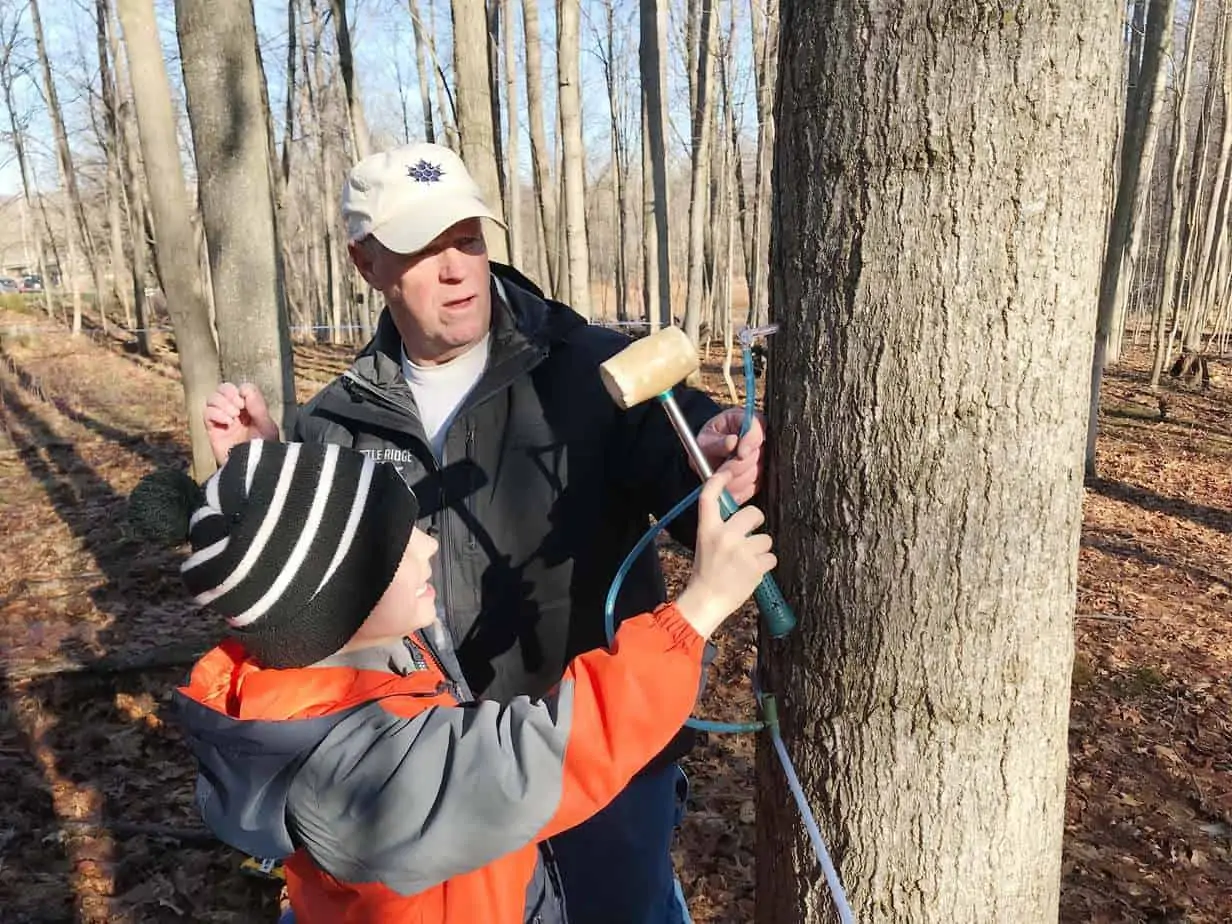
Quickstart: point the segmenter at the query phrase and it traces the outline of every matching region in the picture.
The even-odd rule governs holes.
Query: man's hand
[[[755,414],[748,433],[740,440],[739,435],[743,419],[743,409],[729,408],[709,420],[697,435],[698,444],[713,469],[730,474],[727,489],[738,504],[744,504],[754,496],[761,484],[761,450],[765,437],[761,414]]]
[[[238,387],[231,383],[224,381],[207,401],[203,416],[213,453],[217,464],[222,465],[230,452],[235,446],[253,439],[279,440],[278,426],[273,420],[263,397],[255,385],[244,383]]]

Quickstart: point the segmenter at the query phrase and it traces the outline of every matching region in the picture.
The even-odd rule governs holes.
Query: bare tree
[[[1219,34],[1220,56],[1208,67],[1208,92],[1213,93],[1215,87],[1219,86],[1223,101],[1222,127],[1212,188],[1203,222],[1201,250],[1195,247],[1195,266],[1189,291],[1190,307],[1183,346],[1186,351],[1200,351],[1202,334],[1213,303],[1212,281],[1221,257],[1216,251],[1216,240],[1222,248],[1227,233],[1219,233],[1226,227],[1229,192],[1229,165],[1232,160],[1232,25],[1229,21],[1229,6],[1226,2],[1220,9]]]
[[[1159,117],[1158,100],[1162,94],[1162,62],[1169,48],[1175,0],[1151,0],[1141,61],[1137,68],[1138,82],[1130,96],[1130,110],[1125,120],[1121,151],[1120,174],[1101,275],[1096,331],[1090,386],[1085,465],[1086,477],[1095,477],[1099,399],[1110,340],[1117,317],[1116,305],[1128,288],[1124,271],[1126,252],[1137,226],[1134,218],[1141,195],[1145,213],[1149,178],[1142,175],[1144,166],[1149,169],[1148,153],[1153,158],[1152,127]]]
[[[501,17],[504,24],[504,81],[508,127],[508,133],[505,151],[507,159],[507,198],[506,217],[509,233],[510,263],[520,268],[523,260],[523,239],[520,168],[520,130],[518,114],[518,70],[516,58],[514,0],[500,0]]]
[[[1107,338],[1106,361],[1114,364],[1121,356],[1122,339],[1134,281],[1145,279],[1147,264],[1141,248],[1151,229],[1147,219],[1150,206],[1150,192],[1161,124],[1166,81],[1166,69],[1162,63],[1171,57],[1173,40],[1171,24],[1176,0],[1135,0],[1129,67],[1132,83],[1127,94],[1125,125],[1122,131],[1122,146],[1130,141],[1130,119],[1138,119],[1133,128],[1134,151],[1139,151],[1140,163],[1136,170],[1138,186],[1133,202],[1128,232],[1114,228],[1109,236],[1129,234],[1123,245],[1124,255],[1117,270],[1115,299]],[[1165,34],[1159,40],[1162,46],[1151,54],[1147,54],[1147,39],[1162,22],[1166,22]],[[1145,17],[1148,5],[1152,10],[1153,19]],[[1118,184],[1117,195],[1119,201],[1122,186]],[[1114,221],[1124,220],[1117,217],[1114,203]]]
[[[763,647],[762,690],[776,694],[783,738],[832,852],[856,919],[867,924],[1037,924],[1058,919],[1066,783],[1068,713],[1082,500],[1082,455],[1089,367],[1119,101],[1121,1],[1020,2],[1010,15],[979,0],[903,2],[783,0],[774,188],[771,317],[780,324],[767,374],[768,430],[776,435],[769,501],[784,593],[807,618],[787,640]],[[773,748],[758,748],[757,922],[833,921],[830,897]]]
[[[367,156],[371,148],[368,129],[355,83],[352,48],[345,0],[330,0],[331,15],[333,20],[338,50],[338,60],[344,87],[354,159],[358,161]]]
[[[295,407],[293,365],[279,265],[266,112],[262,99],[251,0],[216,0],[208,5],[189,0],[176,0],[176,22],[198,177],[198,187],[208,251],[222,370],[225,379],[254,382],[266,397],[272,416],[287,430]]]
[[[555,297],[560,295],[560,282],[551,253],[556,237],[556,211],[549,167],[543,97],[544,87],[542,65],[541,40],[537,0],[522,0],[523,22],[523,37],[526,60],[526,81],[531,150],[533,186],[538,207],[541,259],[540,280]]]
[[[145,224],[143,171],[140,163],[138,134],[132,100],[132,92],[125,59],[119,40],[113,10],[109,4],[108,27],[108,44],[115,71],[117,106],[117,124],[128,233],[125,237],[131,276],[138,351],[143,355],[150,355],[149,334],[150,320],[146,297],[147,250],[148,245]]]
[[[123,307],[126,324],[130,329],[134,326],[133,309],[128,293],[120,279],[128,272],[123,238],[122,215],[123,184],[121,175],[116,93],[111,67],[108,38],[109,26],[108,0],[96,0],[95,9],[99,74],[104,122],[104,143],[106,162],[106,193],[110,239],[110,250],[112,285],[117,300]]]
[[[18,113],[14,92],[14,82],[16,75],[13,57],[18,48],[20,33],[20,16],[14,15],[11,21],[7,20],[4,9],[0,9],[0,88],[8,114],[11,135],[10,139],[17,162],[24,200],[27,210],[33,213],[36,201],[31,184],[25,137],[26,127]],[[50,290],[50,277],[46,270],[42,234],[36,232],[36,255],[39,272],[43,281],[43,300],[46,313],[50,317],[53,312]],[[45,209],[40,208],[49,237],[51,228],[47,224]],[[37,204],[42,205],[41,198]]]
[[[417,0],[407,0],[409,12],[412,22],[415,47],[416,67],[422,110],[425,140],[430,143],[436,143],[436,134],[432,111],[431,93],[432,89],[427,61],[426,46],[423,24],[419,13]]]
[[[589,251],[587,241],[585,188],[585,151],[581,129],[580,54],[580,0],[558,0],[557,44],[562,163],[563,171],[564,222],[568,260],[569,295],[572,307],[586,318],[592,314],[589,274]]]
[[[1156,332],[1158,337],[1150,381],[1151,388],[1158,387],[1161,372],[1167,361],[1171,339],[1167,334],[1168,320],[1179,308],[1182,220],[1184,211],[1182,196],[1184,190],[1187,138],[1186,114],[1190,95],[1192,71],[1198,30],[1196,26],[1202,5],[1202,0],[1191,0],[1184,61],[1180,75],[1172,137],[1172,162],[1168,198],[1171,203],[1165,246],[1164,268],[1159,297]]]
[[[132,83],[142,156],[145,164],[157,238],[155,252],[176,339],[191,435],[194,478],[202,481],[216,468],[202,416],[203,405],[219,383],[218,353],[209,320],[205,286],[199,267],[195,237],[190,218],[193,210],[184,185],[171,92],[162,53],[153,0],[116,0],[129,60],[139,62],[141,78]]]
[[[671,297],[670,236],[668,209],[667,158],[666,152],[667,112],[665,99],[666,77],[666,9],[660,6],[659,0],[639,0],[640,43],[639,48],[643,141],[642,176],[644,207],[643,212],[644,308],[652,328],[672,324]]]
[[[501,187],[492,116],[491,87],[488,49],[488,27],[485,4],[476,0],[451,0],[454,44],[455,91],[462,158],[482,191],[485,201],[496,215],[503,218]],[[509,252],[506,232],[488,228],[485,235],[491,257],[498,262],[507,263]]]
[[[774,90],[777,80],[779,39],[778,34],[779,0],[749,0],[753,27],[754,66],[757,90],[757,134],[751,239],[753,252],[750,288],[749,318],[752,325],[760,325],[766,316],[768,297],[767,275],[768,271],[769,224],[767,220],[771,193],[772,152],[774,147]]]
[[[305,22],[304,29],[311,28],[311,35],[302,41],[306,97],[310,123],[316,128],[317,208],[313,211],[310,223],[312,240],[310,246],[314,255],[312,263],[318,284],[319,322],[330,327],[330,340],[335,343],[342,342],[342,318],[341,269],[337,242],[333,229],[334,223],[326,217],[331,214],[333,206],[326,191],[333,188],[334,172],[333,150],[329,140],[323,95],[325,84],[323,41],[323,27],[314,4],[310,4],[310,25]],[[311,68],[309,68],[308,47],[312,48]],[[324,281],[319,277],[324,263]]]
[[[699,50],[696,101],[693,124],[692,171],[690,202],[689,246],[687,270],[688,276],[684,329],[695,344],[699,342],[704,290],[704,240],[707,224],[709,173],[711,152],[713,111],[715,99],[713,68],[716,29],[713,0],[700,0]]]
[[[57,159],[68,198],[67,207],[75,224],[93,276],[96,302],[102,329],[107,330],[102,272],[79,189],[58,94],[50,64],[37,0],[29,0],[29,8],[37,51],[43,74],[44,90],[56,143]],[[80,299],[75,299],[72,333],[80,333],[82,320]],[[72,234],[71,223],[65,228],[72,252]]]
[[[610,124],[611,159],[610,172],[615,210],[615,242],[614,251],[615,295],[617,320],[628,321],[628,271],[626,263],[627,193],[626,158],[624,129],[622,61],[617,50],[614,0],[605,0],[604,7],[605,36],[600,43],[600,59],[608,97]]]

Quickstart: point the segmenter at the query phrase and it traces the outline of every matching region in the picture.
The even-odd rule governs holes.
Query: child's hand
[[[722,518],[719,499],[729,480],[728,473],[717,473],[705,484],[698,503],[698,525],[693,572],[687,586],[676,602],[678,610],[700,635],[708,637],[751,596],[765,574],[776,566],[777,560],[773,553],[771,537],[765,534],[749,535],[766,519],[757,507],[743,507],[725,522]]]
[[[279,440],[278,425],[273,421],[263,397],[255,385],[245,383],[237,388],[234,384],[224,381],[207,401],[203,416],[211,446],[216,462],[223,465],[232,447],[253,439]]]

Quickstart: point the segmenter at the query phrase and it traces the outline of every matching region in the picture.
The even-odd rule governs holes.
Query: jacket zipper
[[[468,417],[465,441],[465,457],[468,463],[473,463],[475,435],[474,424]],[[468,491],[464,502],[471,519],[475,520],[474,497],[474,491]],[[467,530],[467,547],[469,551],[474,552],[477,546],[474,528]]]
[[[418,647],[410,637],[403,638],[404,643],[413,656],[417,653],[425,657],[444,679],[437,689],[438,694],[442,692],[449,692],[456,701],[461,701],[460,688],[445,668],[423,630],[417,630],[415,634],[421,643]]]
[[[439,542],[443,551],[439,557],[441,576],[442,603],[447,629],[452,632],[448,619],[453,610],[452,597],[450,585],[451,573],[449,565],[449,535],[447,510],[442,502],[439,507],[438,517],[439,527]],[[345,379],[356,384],[380,403],[399,411],[417,420],[418,416],[414,409],[388,396],[348,369],[343,374]],[[442,458],[437,462],[429,445],[427,455],[433,459],[434,474],[439,474],[446,466],[445,449],[448,433],[446,429],[446,439],[442,441]]]

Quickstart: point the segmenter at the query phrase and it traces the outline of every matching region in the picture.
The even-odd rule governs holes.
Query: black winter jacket
[[[374,337],[349,368],[300,410],[291,437],[297,441],[339,443],[395,465],[419,497],[421,525],[441,542],[433,574],[463,675],[477,696],[503,701],[521,693],[540,697],[560,679],[565,664],[575,655],[605,644],[603,601],[623,559],[650,524],[699,484],[683,449],[656,401],[622,412],[603,389],[597,366],[631,342],[619,332],[591,325],[567,306],[544,298],[540,290],[513,269],[494,263],[492,340],[487,368],[448,426],[441,461],[435,460],[401,369],[401,341],[387,309],[382,314]],[[640,557],[622,586],[615,619],[651,610],[666,598],[663,577],[653,547]],[[721,409],[703,393],[682,385],[674,392],[695,431]],[[692,547],[697,523],[692,509],[669,528],[675,539]],[[682,734],[662,757],[673,758],[687,747],[690,735]]]

